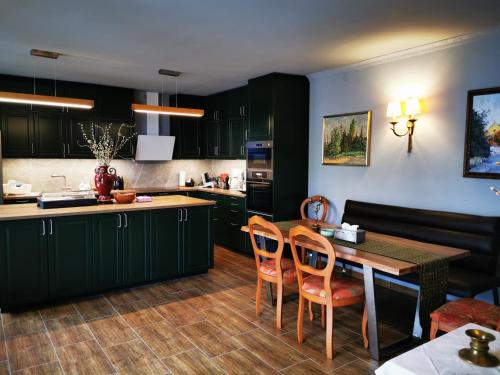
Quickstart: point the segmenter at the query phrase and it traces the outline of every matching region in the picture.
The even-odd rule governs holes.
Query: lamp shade
[[[405,114],[408,116],[414,116],[420,113],[420,103],[418,99],[416,98],[408,98],[405,102]]]
[[[400,117],[402,115],[402,111],[400,102],[392,101],[394,102],[389,102],[388,106],[387,107],[387,117],[392,118]]]

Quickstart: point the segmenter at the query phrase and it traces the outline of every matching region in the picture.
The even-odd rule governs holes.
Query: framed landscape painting
[[[464,177],[489,178],[500,179],[500,87],[494,88],[475,90],[468,91],[467,114],[465,145],[464,168]]]
[[[360,166],[369,166],[370,140],[371,116],[371,111],[360,112],[327,116],[323,117],[322,159],[322,164],[327,165]]]

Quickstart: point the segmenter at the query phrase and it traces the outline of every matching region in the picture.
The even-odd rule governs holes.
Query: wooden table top
[[[399,276],[417,271],[418,265],[388,257],[359,250],[346,246],[333,244],[336,252],[336,257],[369,266],[380,271]],[[445,256],[452,260],[468,257],[471,253],[467,250],[433,244],[387,235],[367,231],[367,239],[396,244],[400,246],[405,246]],[[318,243],[304,238],[302,241],[299,236],[296,243],[301,246],[314,250],[318,247]],[[315,221],[307,219],[299,219],[286,221],[299,225],[303,225],[310,228]],[[263,228],[259,228],[253,233],[272,239],[277,239],[272,233]],[[289,230],[281,230],[284,237],[285,243],[289,243]],[[323,224],[322,227],[335,228],[335,225]],[[245,232],[249,231],[247,226],[244,226],[240,229]]]

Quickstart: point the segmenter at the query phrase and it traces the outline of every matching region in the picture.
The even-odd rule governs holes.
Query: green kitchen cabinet
[[[248,137],[248,141],[256,141],[269,140],[273,139],[273,80],[268,76],[261,77],[249,80],[248,90],[249,110]]]
[[[206,271],[211,266],[212,262],[213,251],[206,251],[213,247],[212,239],[211,216],[211,212],[208,206],[199,206],[182,209],[183,213],[182,238],[182,250],[183,258],[182,267],[183,275],[187,275]]]
[[[245,117],[237,117],[229,120],[230,138],[231,143],[230,148],[231,151],[230,156],[237,159],[246,159],[246,132],[247,126]]]
[[[73,296],[88,293],[92,288],[92,264],[93,260],[92,251],[92,228],[90,215],[83,215],[81,216],[69,216],[46,219],[48,223],[48,250],[49,272],[49,289],[51,298],[57,298]]]
[[[123,263],[123,233],[120,226],[121,219],[120,214],[112,213],[107,214],[93,215],[93,290],[102,290],[120,287],[123,283],[123,274],[124,270]]]
[[[151,278],[154,280],[172,278],[180,275],[181,269],[180,260],[182,223],[181,222],[182,209],[166,209],[162,210],[151,210],[151,233],[150,260]]]
[[[35,219],[31,220],[24,220],[0,222],[0,306],[11,307],[22,305],[39,303],[48,299],[48,282],[47,241],[48,229],[43,220]]]
[[[205,149],[207,153],[205,154],[207,158],[217,158],[219,155],[219,121],[208,121],[206,124],[206,132],[205,130],[206,138],[206,145]]]
[[[68,158],[93,158],[92,153],[88,147],[81,147],[87,144],[82,132],[81,127],[82,124],[88,138],[91,138],[93,133],[91,125],[92,121],[89,115],[77,114],[70,114],[65,119],[66,138],[65,157]]]
[[[149,278],[149,239],[150,241],[149,232],[150,227],[149,222],[150,216],[148,211],[130,211],[122,214],[123,220],[122,224],[123,236],[123,273],[123,280],[125,285],[131,285],[143,283]]]
[[[121,139],[125,138],[129,138],[133,136],[135,132],[135,128],[130,125],[130,120],[116,120],[102,119],[97,122],[102,128],[109,126],[109,132],[113,140]],[[135,143],[135,137],[128,141],[117,153],[117,158],[127,159],[132,159],[135,155],[135,149],[136,141]],[[96,133],[96,138],[99,139],[103,134],[103,130],[97,128]]]
[[[40,112],[35,115],[35,147],[34,145],[35,152],[38,157],[59,157],[67,155],[65,137],[63,126],[63,117],[62,113]]]
[[[32,157],[35,153],[35,135],[34,114],[29,111],[16,110],[3,108],[2,121],[2,152],[4,157]]]

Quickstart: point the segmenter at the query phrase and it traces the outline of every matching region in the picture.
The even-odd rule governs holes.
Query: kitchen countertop
[[[200,186],[193,187],[150,187],[132,188],[128,188],[122,191],[134,191],[141,194],[150,193],[175,192],[194,191],[201,191],[244,198],[247,195],[244,193],[239,191],[216,188],[204,188]],[[39,195],[35,195],[33,194],[8,195],[4,194],[3,197],[4,200],[11,200],[34,199]]]
[[[152,202],[142,203],[120,204],[106,204],[91,206],[45,209],[38,208],[36,204],[32,203],[12,205],[0,205],[0,221],[28,219],[78,215],[87,214],[94,214],[120,212],[132,211],[161,209],[198,206],[215,205],[214,201],[195,198],[178,195],[154,197]]]

